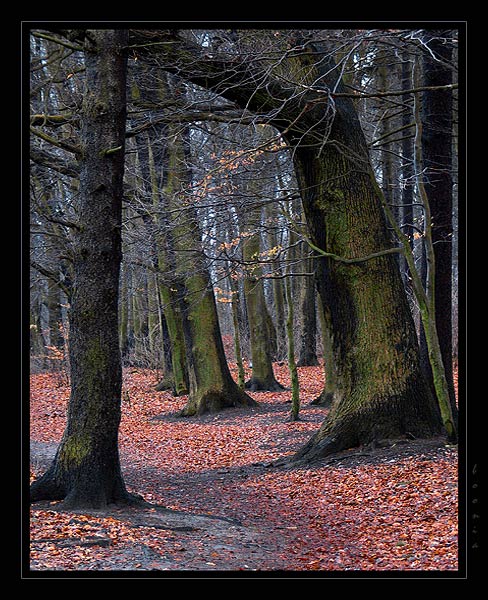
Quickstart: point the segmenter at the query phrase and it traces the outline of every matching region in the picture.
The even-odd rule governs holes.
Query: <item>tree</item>
[[[246,272],[244,282],[245,297],[250,331],[250,339],[252,362],[252,377],[246,384],[246,388],[255,391],[280,391],[285,388],[275,379],[272,362],[272,341],[273,337],[270,333],[271,319],[267,307],[264,292],[262,267],[259,262],[261,248],[259,223],[261,215],[261,209],[253,210],[249,210],[241,220],[241,229],[246,235],[243,245],[243,261],[246,266]]]
[[[65,508],[100,508],[112,503],[128,503],[137,501],[126,489],[120,469],[118,446],[121,393],[121,365],[118,330],[118,293],[121,256],[121,217],[123,185],[126,107],[126,75],[128,34],[126,30],[86,30],[85,35],[86,79],[83,106],[80,165],[79,221],[74,258],[73,288],[70,313],[70,348],[71,388],[66,429],[53,462],[45,474],[31,485],[31,501],[48,500],[62,500]]]
[[[315,366],[319,364],[316,353],[316,295],[317,295],[313,271],[314,266],[313,259],[306,255],[302,258],[304,271],[309,274],[301,278],[301,286],[299,292],[299,312],[301,319],[299,334],[299,342],[297,366]],[[299,246],[302,252],[310,253],[310,249],[304,242]]]
[[[435,262],[435,276],[433,286],[433,292],[435,296],[435,317],[444,368],[448,384],[452,411],[457,414],[454,390],[452,363],[452,246],[453,239],[452,208],[453,191],[452,186],[452,132],[453,111],[452,88],[444,89],[426,89],[422,95],[422,151],[424,171],[423,175],[425,192],[428,198],[432,219],[432,239]],[[432,53],[425,53],[423,61],[423,85],[427,88],[452,85],[452,45],[447,40],[453,36],[451,31],[433,30],[428,32],[427,42]],[[422,344],[421,350],[426,371],[432,376],[426,344]]]
[[[400,253],[407,253],[401,231],[384,218],[390,207],[376,182],[376,177],[390,189],[389,181],[395,179],[395,130],[411,134],[410,124],[397,122],[403,106],[389,97],[418,98],[418,94],[396,80],[392,90],[389,68],[404,49],[419,51],[418,32],[397,30],[351,31],[266,30],[238,32],[217,47],[207,30],[134,30],[129,33],[134,72],[142,74],[132,95],[130,125],[126,135],[135,139],[133,160],[135,183],[126,179],[126,198],[135,216],[128,212],[138,250],[133,256],[142,284],[157,269],[159,282],[169,283],[173,297],[162,305],[181,309],[188,357],[194,361],[205,340],[214,339],[217,329],[198,333],[195,322],[207,320],[196,308],[200,300],[214,315],[213,281],[227,277],[219,271],[219,265],[230,264],[230,257],[219,253],[219,240],[225,240],[223,219],[245,220],[259,208],[259,214],[251,225],[253,236],[244,236],[238,250],[250,250],[243,261],[257,280],[275,275],[282,282],[281,247],[260,273],[264,255],[283,244],[283,237],[275,242],[262,232],[283,223],[273,212],[301,196],[307,227],[299,231],[313,254],[305,270],[316,274],[328,376],[322,398],[332,402],[331,413],[322,429],[296,458],[308,460],[347,447],[387,437],[436,435],[441,429],[439,415],[420,369],[416,336],[397,262]],[[77,176],[78,164],[64,159],[66,152],[80,156],[80,145],[69,135],[80,123],[75,112],[68,116],[63,99],[57,114],[33,114],[32,122],[37,141],[32,151],[33,159],[64,179]],[[221,157],[238,143],[243,150],[236,195],[224,176],[213,186],[216,170],[209,171],[212,150]],[[161,162],[163,144],[154,143],[154,134],[162,124],[164,132],[172,129],[175,147]],[[277,168],[254,169],[253,160],[264,153],[275,153]],[[161,94],[162,71],[176,75],[182,87]],[[158,246],[174,256],[161,262],[145,241],[155,232]],[[201,185],[197,197],[193,196],[198,177],[189,167],[189,159],[201,169]],[[381,151],[370,160],[367,138],[384,142],[372,145]],[[374,59],[382,56],[384,69],[379,79]],[[76,44],[76,32],[67,32],[70,49]],[[263,297],[270,297],[271,283],[265,278]],[[55,81],[72,81],[61,69]],[[141,300],[146,326],[148,320],[145,294]],[[209,138],[214,148],[198,155]],[[372,92],[364,91],[364,81],[374,82]],[[52,127],[62,134],[55,137],[44,132]],[[261,331],[267,331],[271,319],[265,316]],[[262,139],[258,125],[264,125],[268,134]],[[169,169],[170,154],[178,169]],[[52,92],[41,99],[49,104]],[[233,158],[224,161],[231,171]],[[297,299],[297,286],[292,287],[293,298]],[[286,172],[293,163],[294,177]],[[281,300],[275,297],[276,314]],[[45,151],[47,142],[56,150]],[[234,239],[225,241],[234,249]],[[170,270],[175,280],[165,277]],[[370,112],[359,111],[365,104]],[[72,58],[63,56],[63,65]],[[241,182],[254,182],[246,188]]]
[[[178,132],[178,125],[169,125],[169,174],[165,192],[170,210],[180,211],[180,217],[174,225],[172,230],[176,260],[175,285],[181,310],[186,351],[189,385],[188,403],[181,411],[181,416],[189,416],[211,412],[217,412],[227,407],[244,406],[253,406],[257,403],[241,389],[232,378],[226,360],[221,335],[215,299],[210,276],[202,254],[200,229],[195,209],[186,198],[191,180],[186,158],[186,153],[188,146],[188,128],[184,126],[182,131]]]
[[[299,179],[306,194],[304,206],[315,247],[326,251],[329,255],[318,261],[318,283],[323,303],[330,309],[336,381],[336,388],[330,414],[318,432],[296,455],[297,460],[310,460],[353,446],[370,443],[376,440],[410,435],[417,437],[429,436],[441,431],[433,401],[421,372],[415,331],[397,265],[392,253],[384,253],[392,248],[381,206],[381,192],[374,179],[363,135],[350,99],[336,99],[336,112],[329,136],[329,140],[320,159],[307,149],[296,151]],[[363,229],[366,222],[369,232]]]
[[[297,366],[295,358],[294,339],[294,310],[292,294],[292,279],[291,274],[292,264],[296,250],[296,245],[295,232],[290,230],[290,247],[288,253],[288,259],[286,284],[286,297],[288,314],[287,315],[286,324],[288,347],[288,362],[291,384],[291,407],[289,419],[292,422],[299,420],[300,398],[299,382]]]

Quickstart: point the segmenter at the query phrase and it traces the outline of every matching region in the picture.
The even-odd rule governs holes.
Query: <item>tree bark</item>
[[[330,310],[324,307],[319,293],[317,297],[318,303],[318,312],[321,330],[322,343],[324,367],[324,387],[319,396],[312,401],[311,404],[330,408],[336,393],[336,375],[335,371],[336,367],[333,348],[333,342],[331,330],[330,315]]]
[[[401,198],[402,208],[401,214],[402,230],[409,240],[410,246],[413,250],[414,244],[414,209],[413,205],[414,201],[414,182],[415,178],[413,156],[413,144],[411,139],[406,135],[402,141],[402,166],[401,170],[402,184],[402,194]],[[411,76],[411,68],[409,58],[409,54],[405,51],[402,64],[402,89],[407,90],[412,87]],[[402,116],[402,126],[406,126],[412,123],[413,115],[413,111],[409,109],[410,95],[406,93],[402,96],[402,100],[405,106]],[[405,258],[401,257],[400,261],[401,267],[401,272],[406,282],[408,270],[406,264]]]
[[[234,351],[238,376],[238,385],[241,389],[245,389],[245,373],[242,355],[240,336],[239,315],[239,311],[240,297],[238,281],[234,280],[233,273],[229,273],[229,285],[231,292],[231,305],[234,333]]]
[[[319,431],[296,455],[297,460],[311,460],[350,447],[370,443],[378,439],[405,436],[423,437],[441,432],[434,403],[421,372],[415,331],[396,262],[390,254],[356,264],[345,264],[328,258],[318,259],[319,291],[330,318],[336,379],[336,387],[330,415]],[[307,150],[297,151],[297,168],[302,189],[307,190],[304,206],[314,244],[341,257],[359,258],[391,247],[379,198],[380,191],[373,179],[367,156],[363,153],[364,162],[361,169],[331,143],[320,160]],[[341,116],[336,116],[332,133],[347,139],[347,147],[358,151],[365,146],[358,122],[348,122],[348,129],[341,131]],[[370,235],[365,231],[366,222]]]
[[[286,341],[286,328],[285,323],[286,319],[285,310],[285,292],[283,280],[281,277],[282,273],[282,269],[279,258],[273,258],[270,262],[274,277],[272,280],[275,332],[276,332],[276,360],[282,360],[287,356]],[[274,215],[274,210],[271,204],[267,204],[265,208],[266,219],[269,224],[267,232],[267,240],[269,248],[274,248],[279,246],[281,240],[279,240],[276,231],[279,226],[279,222]]]
[[[64,339],[62,329],[61,298],[61,291],[58,285],[56,285],[53,281],[48,281],[47,304],[50,342],[50,346],[60,349],[64,347]]]
[[[175,260],[173,237],[167,213],[168,204],[166,199],[161,197],[159,186],[160,175],[157,168],[150,135],[147,140],[148,177],[150,184],[150,192],[155,213],[152,221],[156,231],[154,238],[154,260],[159,272],[165,276],[165,281],[158,281],[158,294],[164,319],[164,323],[167,334],[167,340],[162,340],[163,352],[166,356],[165,364],[167,368],[162,380],[155,388],[159,391],[171,388],[175,396],[187,395],[189,389],[182,319],[176,289],[172,282],[174,278]],[[168,172],[163,176],[168,179]]]
[[[288,262],[286,270],[287,275],[285,284],[286,288],[287,314],[286,325],[288,352],[288,364],[290,376],[291,388],[291,408],[289,416],[289,422],[299,421],[300,399],[300,393],[298,373],[295,357],[294,330],[294,309],[292,289],[292,278],[291,271],[296,252],[296,233],[290,229],[290,239],[289,243],[290,247],[287,254]]]
[[[126,30],[91,30],[86,32],[86,85],[83,106],[83,124],[82,133],[83,155],[81,161],[80,192],[78,209],[81,229],[77,237],[74,255],[74,275],[70,314],[70,345],[71,389],[66,428],[54,460],[46,473],[31,485],[31,501],[48,500],[62,500],[65,508],[100,508],[112,503],[128,503],[136,500],[127,491],[121,474],[118,446],[118,432],[121,413],[121,365],[118,330],[118,295],[121,254],[121,213],[123,189],[125,121],[126,115],[126,50],[128,38]]]

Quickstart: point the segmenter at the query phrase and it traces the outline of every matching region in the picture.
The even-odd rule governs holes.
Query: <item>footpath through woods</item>
[[[265,571],[348,570],[381,571],[450,571],[458,569],[457,509],[457,449],[440,439],[396,444],[388,447],[354,449],[306,468],[275,467],[272,462],[297,450],[320,427],[327,410],[308,404],[320,393],[323,383],[323,367],[299,367],[302,404],[299,422],[287,422],[291,392],[251,392],[259,404],[258,408],[230,409],[218,414],[179,419],[174,414],[186,404],[186,397],[176,398],[169,393],[153,391],[160,372],[129,368],[125,370],[120,445],[122,468],[129,489],[142,495],[153,507],[70,513],[57,510],[57,503],[39,503],[31,507],[31,571]],[[64,429],[69,387],[59,374],[42,373],[31,376],[31,479],[40,475],[51,461]],[[275,365],[276,379],[289,386],[288,367]]]

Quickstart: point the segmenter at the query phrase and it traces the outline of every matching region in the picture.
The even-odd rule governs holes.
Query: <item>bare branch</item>
[[[82,46],[74,44],[63,39],[61,39],[56,36],[50,35],[37,31],[33,31],[32,34],[35,37],[47,40],[68,48],[72,50],[77,51],[83,52],[85,50]]]
[[[51,144],[78,156],[80,156],[82,151],[80,145],[74,145],[69,143],[52,137],[48,135],[42,131],[31,126],[30,129],[31,133]]]
[[[32,147],[30,151],[30,159],[34,162],[40,165],[68,176],[77,179],[79,176],[79,167],[77,163],[72,161],[63,161],[56,156],[47,151]]]
[[[35,114],[31,115],[30,120],[30,126],[48,126],[55,127],[67,124],[79,126],[80,120],[78,116],[71,113],[67,113],[66,115],[57,115]]]
[[[311,240],[306,237],[304,237],[305,240],[310,247],[315,251],[322,256],[333,259],[335,261],[347,264],[355,264],[367,261],[376,258],[387,255],[398,253],[403,253],[404,249],[401,247],[396,247],[373,253],[366,256],[355,258],[347,258],[331,253],[325,251],[320,248],[311,242]]]
[[[460,86],[456,83],[451,84],[436,86],[422,86],[406,90],[402,90],[383,92],[361,93],[358,89],[358,92],[346,93],[348,92],[330,94],[335,98],[340,97],[345,97],[358,99],[367,98],[376,98],[405,95],[411,93],[417,93],[425,91],[448,90],[456,89]]]

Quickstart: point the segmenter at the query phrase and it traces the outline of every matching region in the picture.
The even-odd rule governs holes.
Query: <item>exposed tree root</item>
[[[254,378],[252,378],[245,383],[245,389],[248,389],[250,391],[274,391],[278,392],[285,391],[289,388],[287,388],[274,379],[264,381]]]
[[[217,392],[213,391],[205,394],[198,398],[194,398],[190,397],[187,404],[182,410],[177,413],[177,416],[184,417],[201,415],[209,413],[214,413],[219,412],[227,408],[248,407],[259,405],[256,401],[243,391],[237,388],[231,392]]]

